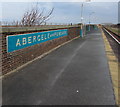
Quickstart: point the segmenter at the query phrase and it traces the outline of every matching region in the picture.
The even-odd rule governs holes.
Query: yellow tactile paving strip
[[[102,34],[104,41],[105,46],[106,54],[108,61],[108,62],[110,73],[112,80],[115,97],[117,106],[118,105],[120,105],[120,100],[119,98],[120,94],[120,90],[119,92],[120,88],[120,84],[118,78],[118,72],[119,68],[118,64],[119,64],[118,60],[115,55],[106,37],[103,31],[102,30]]]

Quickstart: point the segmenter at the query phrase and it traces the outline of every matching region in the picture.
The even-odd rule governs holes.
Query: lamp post
[[[80,34],[82,38],[83,36],[83,2],[81,5],[81,34]]]
[[[83,15],[83,2],[81,5],[81,23],[82,25]]]
[[[84,4],[83,6],[84,3],[82,3],[81,6],[81,35],[83,38],[83,8]],[[86,0],[87,1],[84,1],[88,3],[92,1],[90,0]]]
[[[91,12],[89,15],[89,32],[90,30],[90,24],[91,22],[90,21],[91,15],[95,13],[96,12]]]

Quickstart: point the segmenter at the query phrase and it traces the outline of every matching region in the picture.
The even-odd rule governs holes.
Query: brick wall
[[[0,66],[2,69],[2,73],[3,75],[9,72],[26,63],[29,61],[30,61],[44,53],[57,46],[63,43],[80,35],[80,28],[78,27],[74,27],[72,28],[67,28],[68,30],[68,36],[61,37],[53,40],[48,41],[43,43],[37,44],[33,46],[28,47],[23,49],[18,50],[13,52],[7,53],[7,47],[6,40],[6,36],[14,35],[17,33],[12,33],[8,32],[10,33],[1,34],[0,39],[0,44],[1,48],[0,51],[0,55],[2,55],[2,60],[1,58],[0,62],[2,62],[2,64]],[[29,33],[27,32],[20,32],[18,33],[17,34],[25,33]],[[64,29],[66,29],[65,27]],[[40,30],[39,32],[41,32]]]

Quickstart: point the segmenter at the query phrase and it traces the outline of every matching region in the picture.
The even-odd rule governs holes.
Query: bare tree
[[[49,11],[47,15],[44,14],[44,9],[41,11],[40,12],[37,4],[35,7],[28,11],[24,13],[24,14],[21,21],[21,25],[25,26],[29,26],[40,25],[44,23],[45,25],[46,21],[48,21],[49,20],[51,15],[52,15],[54,8],[53,8]]]

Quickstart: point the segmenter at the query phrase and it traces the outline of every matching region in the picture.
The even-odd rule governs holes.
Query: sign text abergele
[[[7,52],[11,52],[17,50],[22,49],[26,47],[41,43],[45,42],[49,40],[55,39],[63,36],[67,36],[68,34],[68,30],[66,29],[62,29],[64,30],[57,30],[42,32],[35,33],[25,34],[19,35],[7,36]]]

